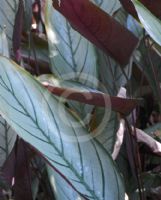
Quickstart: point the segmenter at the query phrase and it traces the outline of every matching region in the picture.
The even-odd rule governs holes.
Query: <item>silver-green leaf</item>
[[[16,140],[16,138],[17,134],[15,132],[7,123],[2,117],[1,115],[0,118],[0,167],[2,167],[2,166],[9,155],[9,154],[11,151],[13,147]]]
[[[125,66],[121,66],[113,59],[109,56],[106,55],[101,51],[97,49],[99,75],[101,80],[104,87],[110,95],[112,95],[116,96],[118,93],[119,89],[125,85],[130,78],[131,77],[132,65],[132,57],[129,63]],[[123,9],[119,9],[115,14],[114,17],[118,22],[124,26],[126,26],[127,16],[124,10]]]
[[[96,136],[96,140],[111,154],[112,154],[114,147],[116,139],[116,134],[118,130],[119,126],[119,121],[117,113],[109,110],[107,108],[105,109],[101,108],[97,108],[96,111],[95,115],[96,121],[96,127],[97,131],[101,131],[99,132],[101,133]]]
[[[161,21],[156,17],[142,4],[137,0],[134,0],[133,3],[135,7],[138,14],[140,20],[145,29],[150,36],[160,45],[161,45]]]
[[[86,92],[92,91],[92,88],[90,88],[86,86],[82,85],[82,84],[75,81],[67,80],[63,80],[55,78],[53,75],[47,74],[45,74],[38,77],[38,80],[43,83],[47,83],[53,86],[57,86],[58,87],[74,89],[79,91]],[[80,118],[81,121],[87,126],[90,120],[91,113],[93,109],[93,106],[70,100],[63,100],[67,102],[69,106],[73,111],[77,113],[77,114]]]
[[[47,33],[50,53],[51,65],[52,70],[55,75],[63,80],[69,78],[67,79],[75,80],[86,85],[91,86],[96,88],[98,86],[95,82],[95,78],[97,78],[97,66],[95,50],[92,44],[71,27],[68,21],[57,11],[53,9],[51,0],[47,1],[46,0],[45,19],[45,25]]]
[[[16,13],[18,6],[18,0],[1,0],[0,3],[0,30],[2,31],[5,25],[6,29],[6,34],[9,41],[10,48],[11,46],[12,38],[14,23]]]
[[[84,200],[83,197],[80,196],[77,192],[73,190],[67,182],[57,173],[49,166],[47,166],[47,170],[51,187],[55,196],[56,200]]]
[[[72,121],[76,120],[66,110],[66,121],[64,121],[64,116],[60,111],[65,110],[64,106],[37,81],[30,75],[12,61],[9,60],[4,57],[0,57],[0,95],[1,99],[0,104],[0,113],[15,130],[19,136],[36,148],[40,152],[41,152],[46,159],[65,176],[78,191],[91,200],[93,199],[98,200],[107,200],[111,199],[120,200],[124,200],[124,186],[120,175],[111,157],[95,140],[91,138],[87,130],[82,127],[74,127]]]

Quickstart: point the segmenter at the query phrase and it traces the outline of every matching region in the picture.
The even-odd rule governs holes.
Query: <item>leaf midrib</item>
[[[35,119],[29,114],[25,108],[17,98],[13,92],[13,90],[12,92],[8,86],[7,88],[8,90],[15,99],[20,106],[24,111],[25,112],[27,117],[29,117],[38,128],[47,141],[42,141],[47,143],[49,144],[55,149],[58,154],[64,161],[67,165],[68,167],[79,180],[79,182],[83,184],[87,191],[91,194],[94,199],[99,200],[100,200],[98,196],[96,195],[94,191],[90,189],[90,187],[84,180],[84,178],[82,178],[71,163],[64,157],[64,153],[63,155],[58,148],[51,142],[50,138],[44,134],[44,132],[39,125],[37,121],[35,121]],[[44,96],[41,92],[40,89],[39,91],[44,98],[44,99],[48,105],[51,111],[50,105],[47,102],[45,97]],[[51,158],[47,158],[49,159],[53,162],[54,162]],[[7,77],[9,82],[11,83],[9,79],[9,77]],[[5,82],[2,77],[0,78]],[[34,135],[31,136],[35,137]],[[6,89],[5,86],[4,89]],[[13,120],[12,121],[15,123]],[[47,157],[46,154],[45,156]]]

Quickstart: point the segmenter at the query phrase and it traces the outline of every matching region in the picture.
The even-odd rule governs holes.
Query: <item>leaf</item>
[[[13,1],[7,0],[1,0],[0,13],[0,30],[3,30],[4,26],[6,27],[6,32],[7,38],[9,42],[9,49],[11,48],[12,44],[11,45],[12,39],[13,29],[15,17],[18,6],[18,0],[11,0]]]
[[[2,166],[6,160],[13,147],[16,140],[17,134],[15,132],[7,123],[2,117],[1,115],[0,118],[0,158],[1,156],[0,163],[0,167],[2,167]],[[5,29],[4,27],[0,34],[0,54],[6,57],[10,57],[9,52],[8,42],[5,31]]]
[[[132,59],[131,62],[129,64],[122,69],[120,65],[116,62],[111,57],[107,56],[100,51],[97,51],[98,55],[99,74],[102,81],[102,85],[104,86],[104,91],[105,89],[107,90],[109,95],[116,96],[120,88],[124,86],[130,78],[131,77],[132,63]]]
[[[153,13],[156,17],[161,18],[161,9],[160,11],[161,1],[159,0],[152,1],[146,0],[140,0],[141,3]],[[137,16],[138,18],[137,13],[133,4],[131,0],[120,0],[121,3],[126,11],[134,17],[137,18]]]
[[[9,49],[8,42],[5,31],[5,27],[1,32],[0,30],[0,54],[4,56],[9,57]]]
[[[6,184],[9,190],[12,187],[14,174],[15,172],[15,159],[16,161],[15,152],[15,144],[14,147],[10,153],[1,170],[2,171],[1,176],[4,180],[4,181]]]
[[[89,126],[92,132],[92,134],[99,143],[104,146],[106,150],[110,153],[114,152],[113,151],[114,146],[115,142],[115,134],[116,134],[118,130],[119,122],[117,113],[113,112],[111,112],[111,104],[113,107],[113,102],[109,103],[107,102],[109,97],[106,99],[100,96],[100,98],[97,97],[95,98],[98,94],[102,95],[104,93],[100,93],[100,91],[94,90],[91,89],[83,86],[83,85],[70,81],[61,81],[57,79],[50,75],[43,75],[39,77],[39,79],[44,85],[49,84],[49,91],[50,91],[59,96],[62,98],[64,95],[67,99],[66,100],[70,107],[75,108],[72,103],[71,105],[69,99],[73,99],[81,102],[83,96],[84,97],[85,97],[83,102],[89,103],[88,102],[89,99],[91,103],[91,104],[95,105],[95,100],[93,100],[98,98],[98,103],[100,103],[96,105],[101,105],[101,102],[108,103],[106,104],[108,105],[103,105],[107,108],[102,108],[98,107],[93,110],[95,110],[94,112]],[[118,105],[120,102],[120,110],[116,110],[121,112],[124,104],[128,104],[128,100],[126,103],[122,103],[122,106],[121,103],[122,99],[118,98]],[[82,119],[78,120],[81,121],[83,125],[86,124],[86,120],[80,120]],[[75,109],[76,111],[81,112],[81,110]],[[114,99],[112,98],[111,98],[111,102]],[[65,90],[63,90],[63,87],[65,87]],[[114,106],[112,109],[115,110]],[[66,95],[69,93],[71,95]],[[88,94],[90,91],[90,95]],[[70,89],[73,88],[73,90]],[[79,95],[76,94],[81,94]],[[79,96],[81,95],[82,97]]]
[[[113,18],[117,21],[123,26],[126,27],[127,16],[129,16],[127,14],[123,8],[118,9],[113,15]]]
[[[112,0],[114,1],[108,0],[92,0],[93,4],[94,3],[106,12],[112,16],[121,6],[119,0]]]
[[[119,118],[119,117],[118,113],[114,112],[109,109],[105,108],[105,109],[98,107],[96,107],[93,116],[90,126],[92,130],[96,135],[95,137],[98,142],[110,153],[113,159],[115,159],[117,155],[116,155],[119,151],[120,148],[122,144],[122,138],[121,138],[124,133],[124,123]],[[123,88],[122,88],[119,93],[118,97],[125,97],[126,99],[126,95],[123,94],[126,93],[126,91],[124,92]]]
[[[121,119],[120,121],[119,128],[116,135],[117,137],[113,150],[112,155],[112,157],[115,161],[118,156],[123,142],[125,127],[125,121]]]
[[[137,16],[138,18],[137,13],[133,4],[131,0],[120,0],[120,2],[125,10],[134,17],[137,18]]]
[[[51,71],[49,68],[49,62],[48,48],[48,44],[47,39],[42,36],[39,35],[39,36],[33,33],[29,36],[27,33],[25,36],[26,41],[21,44],[21,50],[23,61],[24,61],[26,65],[25,67],[33,74],[42,74],[51,73]],[[29,64],[31,65],[28,65]]]
[[[118,93],[120,88],[124,86],[130,78],[131,77],[132,63],[132,57],[128,65],[121,66],[121,65],[109,56],[97,49],[98,62],[99,70],[98,70],[100,78],[102,82],[102,89],[107,91],[110,94],[108,95],[116,96]],[[126,26],[127,16],[123,9],[121,9],[115,13],[114,17],[118,22],[124,26]]]
[[[24,26],[26,31],[30,31],[31,27],[32,19],[32,2],[34,1],[30,0],[24,0],[25,15],[25,22]]]
[[[13,186],[14,194],[14,198],[17,200],[32,200],[31,182],[31,174],[30,161],[31,157],[29,153],[29,151],[27,148],[28,144],[27,144],[22,140],[20,140],[16,149],[16,154],[15,169],[15,173],[13,177],[15,178],[15,185]]]
[[[35,148],[59,171],[61,175],[71,183],[78,191],[91,200],[93,199],[102,200],[116,199],[120,200],[124,199],[124,190],[122,180],[116,168],[114,163],[109,155],[95,140],[91,138],[87,130],[82,127],[74,127],[72,123],[75,119],[71,115],[67,113],[66,121],[63,121],[64,117],[60,115],[59,109],[65,109],[63,105],[43,87],[40,83],[33,79],[31,75],[30,75],[18,66],[12,61],[9,60],[4,57],[0,57],[0,94],[1,98],[0,105],[0,111],[3,116],[22,138],[29,143]]]
[[[59,87],[50,85],[51,84],[45,83],[44,82],[44,86],[52,93],[57,96],[58,96],[72,100],[78,101],[86,104],[93,105],[101,107],[111,108],[111,109],[124,115],[126,115],[130,113],[140,102],[141,104],[141,99],[130,99],[117,97],[113,96],[109,96],[108,94],[96,91],[97,92],[92,91],[88,92],[84,92],[73,89]]]
[[[32,183],[32,192],[33,200],[36,200],[38,193],[39,188],[39,184],[40,182],[38,178],[37,177],[33,179],[31,185]]]
[[[41,84],[48,85],[48,84],[53,87],[57,86],[61,88],[74,89],[78,91],[84,92],[88,92],[92,91],[92,89],[83,85],[79,83],[74,81],[66,80],[57,79],[53,76],[49,74],[47,76],[47,74],[45,75],[41,75],[38,79],[38,80],[43,83]],[[68,105],[72,111],[76,112],[80,118],[83,122],[83,123],[87,125],[89,122],[92,110],[93,110],[93,105],[90,105],[79,102],[74,101],[66,99]]]
[[[12,189],[13,196],[14,194],[14,199],[18,200],[22,199],[27,200],[32,200],[31,186],[30,183],[31,170],[29,166],[29,160],[31,159],[31,155],[33,155],[27,148],[28,144],[26,143],[21,139],[17,140],[14,146],[2,168],[1,176],[5,181],[7,185],[10,190]]]
[[[64,80],[74,80],[81,83],[85,84],[87,86],[91,86],[97,89],[97,83],[95,80],[97,77],[96,54],[93,45],[73,29],[69,23],[59,12],[52,8],[52,1],[51,0],[47,1],[46,0],[45,21],[46,29],[48,38],[49,46],[52,71],[58,77]]]
[[[15,132],[7,123],[2,117],[1,115],[0,118],[0,159],[1,157],[0,162],[0,167],[2,167],[2,166],[6,160],[9,155],[9,154],[11,151],[15,143],[17,134]]]
[[[31,40],[24,42],[23,43],[22,45],[21,43],[22,52],[22,56],[30,58],[35,59],[35,55],[33,54],[36,54],[37,63],[39,60],[41,64],[41,62],[47,62],[45,63],[49,64],[48,45],[48,43],[47,39],[40,35],[41,36],[35,35],[37,34],[32,33],[32,37],[31,35],[33,41],[31,43]],[[30,35],[26,35],[26,40],[27,38]]]
[[[51,0],[47,1],[46,0],[45,18],[45,22],[47,33],[49,45],[51,63],[51,67],[54,74],[56,76],[62,80],[69,81],[73,80],[82,84],[93,88],[97,88],[98,84],[97,75],[98,77],[95,49],[92,44],[77,32],[76,32],[62,15],[52,7]],[[81,118],[89,122],[89,119],[88,119],[93,108],[93,106],[86,105],[78,103],[71,102],[73,108],[79,113]],[[54,40],[53,35],[55,38]]]
[[[105,55],[102,51],[97,50],[98,59],[99,73],[100,78],[102,82],[102,92],[107,93],[110,95],[115,96],[118,94],[119,89],[127,83],[127,79],[126,79],[125,75],[129,78],[131,75],[131,67],[132,67],[131,63],[125,67],[120,66],[118,63],[109,56]],[[99,141],[106,149],[110,154],[112,154],[115,148],[115,144],[117,140],[117,133],[119,129],[119,121],[117,113],[113,112],[112,111],[106,120],[103,125],[103,130],[102,132],[97,138]],[[114,18],[121,24],[125,26],[126,24],[127,16],[125,12],[121,9],[120,9],[114,14]],[[96,110],[95,114],[96,122],[100,123],[100,118],[101,120],[103,115],[104,116],[106,109],[96,108]],[[116,111],[112,106],[111,109]],[[123,72],[124,70],[125,74],[124,76]],[[123,107],[122,105],[120,108]]]
[[[143,35],[143,28],[137,21],[137,20],[130,15],[128,15],[127,20],[127,28],[137,37],[141,39],[142,39]]]
[[[74,28],[99,48],[103,50],[106,54],[110,55],[115,59],[122,65],[127,64],[138,42],[137,38],[126,29],[119,24],[105,12],[98,7],[94,5],[91,1],[82,0],[76,1],[72,0],[68,1],[69,0],[63,0],[59,6],[57,1],[53,1],[53,5],[55,9],[59,11],[63,15],[64,15]],[[129,41],[127,46],[127,42],[124,41]]]
[[[146,0],[141,0],[141,2],[144,6],[145,4],[145,8],[146,7],[157,17],[161,19],[161,10],[160,9],[161,5],[161,1],[159,0],[152,1]]]
[[[24,19],[24,2],[23,0],[19,0],[18,8],[15,18],[14,24],[13,35],[12,39],[13,49],[15,60],[19,63],[21,60],[21,55],[20,48],[21,44],[22,34]]]
[[[71,188],[60,175],[55,172],[50,166],[47,166],[47,170],[51,187],[55,195],[56,199],[57,200],[76,200],[76,199],[80,200],[84,200],[83,197],[82,197],[75,191],[71,189]]]
[[[105,108],[96,108],[94,113],[94,117],[95,123],[93,127],[92,128],[93,135],[94,135],[96,140],[111,154],[112,154],[114,148],[116,137],[117,132],[119,127],[119,121],[118,116],[116,112],[110,111],[110,109]],[[94,123],[93,121],[92,123]]]
[[[134,55],[134,61],[138,67],[147,79],[149,83],[151,88],[152,88],[153,93],[160,101],[161,96],[160,95],[160,90],[159,86],[160,74],[161,67],[160,62],[160,56],[159,56],[152,50],[148,50],[148,48],[144,43],[144,41],[141,41],[140,45],[136,51]]]
[[[126,192],[128,187],[129,187],[129,182],[132,176],[133,176],[131,172],[131,170],[128,159],[126,146],[124,142],[123,145],[122,144],[121,149],[116,159],[117,166],[119,167],[120,171],[122,174],[123,175],[126,189]]]
[[[9,44],[9,51],[11,50],[12,46],[12,38],[14,25],[16,13],[17,13],[19,0],[1,0],[0,13],[0,30],[1,32],[4,28],[5,25],[6,29],[6,33]],[[31,19],[31,14],[30,5],[32,0],[24,0],[25,6],[25,26],[28,27]]]
[[[135,0],[133,2],[133,3],[135,7],[138,14],[138,16],[145,29],[152,38],[160,45],[161,45],[161,21],[156,17],[142,4],[139,1]]]

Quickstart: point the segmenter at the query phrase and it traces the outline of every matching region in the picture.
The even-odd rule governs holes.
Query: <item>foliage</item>
[[[1,0],[0,9],[0,139],[0,199],[29,200],[123,200],[130,199],[134,200],[159,199],[161,192],[161,170],[160,166],[161,144],[160,124],[161,120],[161,95],[160,88],[161,76],[160,72],[161,66],[161,12],[158,8],[160,4],[159,0],[152,4],[145,0],[91,0],[12,0]]]

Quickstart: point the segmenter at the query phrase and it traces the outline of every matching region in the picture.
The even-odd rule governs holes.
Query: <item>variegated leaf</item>
[[[114,60],[109,56],[105,55],[102,51],[98,50],[97,49],[98,61],[99,75],[102,82],[102,86],[103,92],[107,93],[115,97],[118,93],[119,89],[127,83],[128,79],[130,79],[131,73],[132,64],[131,62],[126,66],[121,66]],[[104,124],[104,128],[102,134],[97,136],[99,141],[109,153],[113,153],[114,147],[116,140],[116,136],[119,126],[119,120],[116,112],[111,112],[111,114]],[[114,16],[116,20],[118,20],[122,25],[126,26],[126,22],[127,18],[126,14],[121,8]],[[96,108],[95,115],[96,121],[99,122],[100,116],[104,116],[105,110],[107,109],[103,110],[99,108]]]
[[[12,38],[14,26],[15,21],[15,17],[18,9],[19,0],[1,0],[0,3],[0,31],[2,31],[5,26],[6,28],[6,33],[9,44],[9,50],[11,50],[12,46]],[[25,19],[24,27],[25,25],[26,30],[30,30],[31,24],[32,10],[31,8],[32,0],[23,0],[24,2],[25,12],[25,16],[24,21]]]
[[[63,16],[57,11],[52,7],[52,1],[50,0],[46,2],[45,17],[45,24],[48,38],[50,55],[51,61],[51,67],[54,74],[58,77],[62,79],[69,79],[77,81],[89,86],[97,88],[97,83],[94,82],[97,77],[97,67],[95,50],[92,44],[71,27],[71,26]]]
[[[7,123],[2,117],[1,115],[0,118],[0,166],[1,168],[7,158],[13,147],[17,136],[15,132]],[[5,31],[5,29],[4,28],[1,32],[0,30],[0,55],[2,55],[6,57],[9,57],[9,53],[8,42]]]
[[[54,76],[50,75],[41,75],[38,79],[40,82],[45,83],[45,82],[53,86],[58,86],[64,88],[70,88],[75,89],[79,91],[85,92],[86,91],[92,91],[92,89],[81,84],[75,81],[61,80],[54,78]],[[71,109],[73,109],[73,111],[77,113],[80,118],[80,119],[85,125],[89,125],[88,124],[90,120],[91,112],[93,108],[93,106],[77,102],[70,100],[70,101],[68,100],[67,102]],[[85,114],[87,115],[84,115]]]
[[[96,112],[93,117],[90,125],[93,130],[94,128],[92,135],[95,136],[95,140],[101,145],[111,154],[113,151],[115,143],[116,135],[118,128],[119,122],[118,118],[117,113],[113,112],[111,113],[110,109],[104,108],[98,108],[100,109],[96,109]],[[74,199],[84,200],[79,196],[77,192],[76,192],[63,180],[61,176],[57,174],[54,170],[49,167],[48,168],[49,179],[57,200],[62,200],[60,199],[67,200],[76,200]],[[42,82],[47,82],[55,86],[71,88],[77,89],[79,91],[92,91],[92,89],[86,87],[78,83],[70,81],[65,81],[59,80],[50,75],[43,75],[38,78]],[[74,107],[71,106],[73,105],[69,103],[72,101],[67,101],[70,106],[76,110],[78,110]],[[95,119],[96,115],[98,117]]]
[[[95,117],[95,121],[96,121],[94,129],[94,134],[98,134],[96,137],[96,140],[111,154],[112,154],[115,143],[116,138],[116,134],[119,127],[119,120],[116,112],[111,111],[105,108],[106,109],[101,108],[97,108],[95,114],[94,112]],[[96,133],[95,132],[96,130]],[[99,130],[99,133],[98,132]]]
[[[105,55],[102,51],[98,50],[97,51],[98,58],[98,62],[99,74],[101,79],[104,86],[110,95],[117,95],[118,92],[121,87],[125,85],[130,78],[131,74],[132,67],[132,63],[130,60],[130,63],[126,66],[121,66],[114,60],[109,56]],[[123,25],[126,26],[127,17],[125,11],[121,9],[120,9],[114,16],[117,21]]]
[[[117,132],[119,123],[118,117],[116,112],[112,112],[110,108],[96,108],[96,112],[94,114],[90,123],[90,127],[92,131],[92,135],[96,137],[95,138],[100,144],[100,145],[104,146],[106,150],[110,153],[112,153],[115,142],[115,133]],[[72,81],[63,81],[55,78],[51,75],[41,75],[38,80],[44,83],[46,82],[51,85],[60,87],[65,88],[72,88],[82,92],[89,91],[94,91],[90,88],[86,87],[83,85],[79,83]],[[75,109],[73,110],[78,112],[76,113],[80,113],[85,110],[82,109],[87,107],[85,106],[88,106],[81,103],[76,103],[73,101],[69,100],[65,101],[67,102],[71,109]],[[88,119],[82,119],[84,120],[79,119],[79,120],[85,128],[86,122],[87,124]],[[98,93],[100,91],[94,90]]]
[[[111,152],[112,152],[114,144],[114,138],[112,137],[114,132],[115,131],[117,132],[117,117],[115,113],[113,113],[113,115],[110,120],[111,124],[106,121],[103,122],[103,130],[102,129],[100,135],[99,133],[98,136],[98,141],[101,142],[105,142],[100,145],[104,144],[103,145]],[[76,199],[75,197],[76,193],[71,189],[70,190],[68,185],[65,185],[62,189],[62,186],[61,186],[64,181],[62,179],[59,175],[55,175],[56,183],[55,187],[57,188],[57,197],[59,200],[63,196],[64,199],[71,199],[75,200]],[[95,3],[112,15],[114,11],[115,11],[119,8],[119,4],[118,1],[99,1],[95,0]],[[74,103],[73,105],[74,107],[73,108],[80,113],[83,112],[81,115],[84,119],[83,113],[89,113],[90,110],[87,108],[89,108],[86,104],[84,107],[81,103],[81,106],[77,104]],[[84,38],[73,30],[72,31],[77,35],[75,36],[82,37],[83,39],[83,41],[81,40],[80,42],[88,42]],[[81,46],[80,51],[78,51],[81,55],[85,48],[84,47],[84,46]],[[105,113],[104,110],[102,112],[101,119],[103,118]],[[61,190],[64,190],[65,194],[64,196],[61,192]],[[98,127],[97,131],[98,131],[100,123],[97,123],[97,127]],[[65,20],[59,13],[56,14],[59,16],[61,16],[61,18]],[[105,131],[105,127],[107,128],[109,132]],[[106,109],[106,113],[110,112],[108,111],[110,110]],[[60,42],[62,42],[62,38],[60,38]],[[65,27],[67,26],[67,22],[66,21]],[[115,130],[113,128],[112,126],[116,127],[115,128]],[[86,71],[83,71],[83,73],[86,73]],[[67,54],[70,59],[69,55],[71,54]],[[74,34],[72,38],[75,37]],[[54,20],[53,18],[53,22],[54,24]],[[64,27],[64,31],[65,33],[65,29]],[[73,39],[76,41],[78,40]],[[70,50],[67,51],[70,52]],[[104,131],[103,134],[102,131],[103,131]],[[90,53],[89,56],[90,58]],[[64,70],[63,73],[64,75]],[[53,176],[54,178],[54,173]],[[115,115],[115,119],[114,117]],[[102,128],[102,124],[101,127]],[[107,127],[108,125],[108,129]],[[68,189],[68,193],[67,191]]]
[[[87,130],[80,125],[80,127],[75,127],[73,123],[77,119],[73,118],[66,110],[66,121],[64,121],[64,116],[60,111],[65,110],[64,106],[37,81],[23,69],[18,66],[12,61],[9,60],[4,57],[0,57],[0,95],[1,99],[0,104],[0,112],[7,121],[16,131],[22,138],[33,146],[56,168],[64,175],[78,191],[91,200],[93,199],[100,200],[107,200],[111,199],[120,200],[124,200],[124,186],[121,178],[111,157],[99,143],[96,140],[91,138]]]
[[[97,88],[97,66],[95,50],[92,44],[71,27],[69,23],[58,11],[54,10],[51,4],[51,0],[47,1],[46,0],[45,18],[45,22],[47,33],[48,38],[50,55],[51,63],[52,70],[55,75],[63,80],[73,80],[80,83],[93,88]],[[72,103],[76,110],[80,110],[80,117],[83,119],[88,117],[92,110],[92,106],[84,105],[72,102]]]
[[[18,6],[18,0],[11,0],[13,1],[7,0],[1,0],[0,5],[0,30],[2,31],[5,25],[6,29],[6,34],[9,41],[9,44],[11,48],[12,37],[14,24],[14,22],[16,13]]]
[[[1,115],[0,118],[0,167],[2,167],[2,166],[9,155],[9,154],[11,151],[13,147],[16,140],[16,138],[17,134],[15,132],[7,123],[2,117]]]
[[[66,183],[64,179],[58,174],[49,166],[47,166],[47,170],[49,178],[49,179],[51,186],[52,189],[56,198],[56,200],[84,200],[83,197],[82,197],[75,191],[70,187],[68,183]]]

